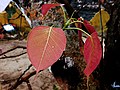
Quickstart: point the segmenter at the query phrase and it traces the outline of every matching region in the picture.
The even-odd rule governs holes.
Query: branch
[[[14,50],[18,48],[21,48],[26,49],[26,47],[24,46],[17,46],[13,48],[2,53],[0,55],[1,56],[5,54]]]
[[[4,55],[5,56],[0,58],[1,59],[12,58],[18,57],[27,53],[28,52],[26,52],[16,55],[12,56],[8,56]]]
[[[23,74],[19,77],[15,84],[8,89],[9,90],[13,90],[17,88],[18,86],[24,82],[28,82],[26,81],[31,77],[36,74],[36,71],[26,73],[30,68],[32,65],[29,65],[28,69],[25,70]],[[29,90],[31,90],[33,89],[30,89],[30,85],[29,88]],[[24,77],[25,72],[26,74]],[[39,71],[40,72],[43,70]]]
[[[22,77],[32,66],[32,64],[30,64],[27,69],[23,72],[24,73],[20,75],[20,77],[16,80],[19,81]]]
[[[28,88],[28,90],[32,90],[31,84],[30,84],[29,80],[26,81]]]
[[[18,81],[12,86],[7,90],[13,90],[17,88],[18,86],[24,82],[25,82],[31,77],[36,74],[36,71],[32,71],[34,72],[29,73]]]

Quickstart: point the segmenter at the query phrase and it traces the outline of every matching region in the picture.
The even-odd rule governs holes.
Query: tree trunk
[[[102,67],[101,70],[102,68],[101,77],[102,75],[101,82],[101,86],[99,87],[103,88],[100,90],[114,90],[112,86],[114,82],[116,85],[120,85],[120,72],[119,74],[120,70],[120,52],[119,54],[120,50],[120,0],[116,0],[113,2],[115,3],[106,7],[108,8],[106,8],[110,15],[110,19],[108,23],[107,24],[108,28],[107,35],[105,41],[105,54],[104,59],[102,63]]]

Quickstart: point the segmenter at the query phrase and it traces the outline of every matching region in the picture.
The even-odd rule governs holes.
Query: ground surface
[[[14,50],[13,50],[10,52],[3,55],[0,55],[0,90],[8,90],[9,87],[14,84],[17,79],[27,68],[30,64],[30,62],[27,55],[26,51],[27,50],[22,48],[18,48]],[[67,37],[68,37],[68,42],[67,46],[66,53],[67,56],[72,58],[75,62],[76,64],[77,62],[77,67],[80,72],[80,77],[81,81],[77,86],[78,89],[76,90],[87,90],[86,84],[86,80],[87,81],[85,76],[83,73],[83,71],[85,67],[85,63],[82,58],[81,60],[79,49],[78,36],[74,33],[71,31],[70,31]],[[48,69],[46,69],[39,73],[39,74],[36,80],[34,80],[34,76],[33,75],[30,79],[30,83],[32,87],[32,90],[61,90],[56,80],[52,74]],[[36,17],[32,19],[32,23],[33,27],[41,25],[47,25],[51,26],[52,24],[56,27],[62,27],[63,17],[63,13],[60,8],[57,7],[57,8],[50,10],[47,16],[43,22],[42,17],[40,19],[40,16],[38,12],[38,17]],[[26,40],[21,41],[15,40],[3,40],[5,41],[0,41],[0,49],[3,51],[1,52],[0,50],[0,53],[6,52],[7,51],[17,46],[21,46],[25,47],[26,45]],[[18,86],[19,87],[15,90],[29,90],[26,82],[25,82]],[[92,82],[90,82],[90,90],[97,90],[96,88],[96,84]],[[36,5],[34,5],[33,10],[37,10],[39,13],[39,10]],[[34,70],[33,66],[29,71],[30,72]],[[8,57],[11,56],[15,56],[17,55],[17,57]],[[62,89],[67,90],[69,89],[62,88]],[[61,84],[62,85],[60,80],[59,84]],[[23,55],[18,56],[20,54],[22,54]],[[66,84],[66,80],[65,82],[64,84]],[[77,89],[73,89],[71,90],[75,90]],[[64,85],[62,86],[65,87]],[[24,54],[22,53],[26,53]],[[73,73],[72,71],[71,73]],[[59,81],[59,78],[58,79]]]
[[[15,80],[17,80],[17,79],[27,68],[30,64],[30,62],[28,58],[27,54],[24,54],[20,56],[12,58],[6,58],[6,57],[18,55],[22,53],[25,53],[26,51],[26,49],[19,48],[17,49],[10,51],[12,52],[7,53],[4,55],[0,56],[0,90],[8,90],[9,87],[14,84]],[[56,81],[52,74],[52,72],[51,74],[47,68],[46,70],[45,70],[40,73],[39,74],[36,80],[34,80],[34,76],[30,78],[30,83],[32,87],[33,90],[53,90],[54,85],[55,86],[58,86]],[[0,49],[2,49],[2,52],[5,52],[13,48],[17,45],[26,46],[26,41],[20,41],[16,40],[8,41],[4,40],[6,41],[0,41]],[[24,83],[20,85],[16,90],[29,90],[26,83]],[[29,69],[29,72],[34,70],[33,66],[30,71]]]

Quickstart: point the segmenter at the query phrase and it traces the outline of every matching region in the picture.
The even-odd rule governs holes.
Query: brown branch
[[[24,82],[25,82],[31,77],[36,74],[36,71],[32,71],[34,72],[25,73],[27,74],[23,77],[20,78],[22,79],[17,80],[15,84],[8,89],[9,90],[13,90],[17,88],[18,86]],[[40,72],[43,70],[39,71]]]
[[[11,49],[6,51],[6,52],[1,53],[0,56],[12,51],[16,49],[18,47],[15,47]]]
[[[18,82],[22,77],[32,66],[32,64],[30,64],[27,69],[23,72],[17,80]]]
[[[12,58],[18,57],[27,53],[28,52],[26,52],[16,55],[12,56],[8,56],[4,55],[5,56],[0,58],[1,59]]]
[[[30,84],[29,80],[26,81],[28,88],[28,90],[32,90],[31,84]]]
[[[13,48],[2,53],[0,55],[1,56],[14,50],[18,48],[21,48],[26,49],[26,47],[24,46],[17,46]]]
[[[13,90],[17,88],[18,86],[24,82],[25,82],[31,77],[36,74],[36,71],[32,71],[34,72],[29,73],[18,81],[12,86],[7,90]]]

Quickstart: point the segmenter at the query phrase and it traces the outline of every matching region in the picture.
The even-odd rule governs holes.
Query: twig
[[[28,86],[28,90],[32,90],[31,84],[30,84],[29,80],[26,80],[27,86]]]
[[[12,90],[17,88],[18,86],[24,82],[26,82],[26,80],[27,80],[32,76],[36,74],[36,71],[34,71],[32,72],[26,76],[22,78],[20,78],[22,79],[18,81],[10,88],[7,90]]]
[[[16,49],[18,47],[15,47],[7,51],[0,54],[0,56],[12,51]]]
[[[27,69],[23,72],[17,80],[18,82],[22,77],[32,66],[32,64],[30,64]]]
[[[34,71],[30,73],[26,75],[26,76],[22,78],[18,81],[11,87],[7,90],[13,90],[17,88],[18,86],[24,82],[25,82],[31,77],[36,74],[36,71]]]
[[[26,52],[16,55],[12,56],[8,56],[4,55],[5,56],[0,58],[1,59],[12,58],[18,57],[27,53],[28,52]]]
[[[0,55],[1,56],[5,54],[14,50],[18,48],[21,48],[26,49],[26,47],[24,46],[17,46],[13,48],[2,53]]]

